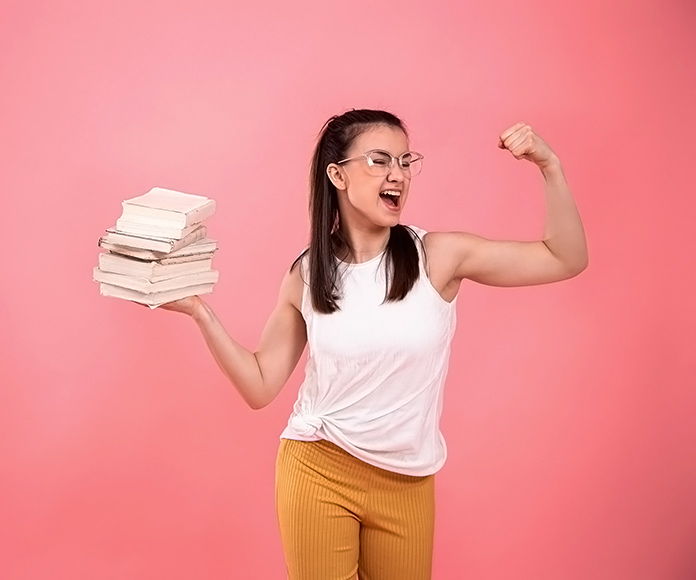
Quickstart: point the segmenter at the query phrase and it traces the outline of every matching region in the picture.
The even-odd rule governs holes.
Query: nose
[[[389,181],[393,181],[402,182],[407,178],[403,170],[399,165],[398,161],[392,161],[387,178]]]

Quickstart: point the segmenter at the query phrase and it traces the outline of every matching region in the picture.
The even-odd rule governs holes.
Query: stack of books
[[[215,212],[215,201],[205,197],[155,187],[149,193],[122,202],[123,211],[114,228],[106,229],[106,235],[100,238],[99,246],[108,252],[100,253],[98,264],[93,273],[93,280],[100,283],[100,294],[142,303],[153,307],[189,296],[210,293],[220,274],[212,268],[212,258],[217,248],[217,242],[207,237],[207,229],[203,222]]]

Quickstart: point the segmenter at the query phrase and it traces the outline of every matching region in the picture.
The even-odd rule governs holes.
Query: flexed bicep
[[[578,272],[569,268],[555,256],[543,241],[512,241],[490,240],[480,236],[465,232],[429,233],[429,250],[432,255],[433,278],[450,280],[456,282],[466,279],[491,286],[524,286],[551,283],[572,277]]]

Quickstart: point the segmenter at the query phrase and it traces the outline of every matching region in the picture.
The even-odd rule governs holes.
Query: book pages
[[[212,269],[212,259],[217,249],[217,242],[207,237],[207,227],[203,222],[215,212],[215,201],[205,197],[161,188],[154,188],[147,193],[122,202],[122,213],[115,226],[107,229],[97,244],[105,251],[99,254],[97,267],[92,272],[92,279],[99,283],[101,295],[142,303],[154,308],[162,304],[194,295],[211,293],[214,285],[219,280],[219,271]]]

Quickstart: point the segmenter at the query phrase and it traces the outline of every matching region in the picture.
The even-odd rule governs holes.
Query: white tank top
[[[451,303],[446,302],[432,286],[425,272],[420,243],[415,241],[420,255],[420,276],[405,299],[395,302],[385,302],[385,267],[382,254],[364,263],[340,265],[341,287],[340,310],[330,314],[317,313],[312,307],[309,287],[305,285],[302,302],[302,312],[307,328],[309,355],[302,384],[287,427],[280,437],[305,441],[328,440],[369,464],[401,474],[420,476],[432,474],[441,468],[446,458],[446,445],[439,426],[451,341],[456,325],[456,299]],[[422,239],[426,231],[412,228]]]

